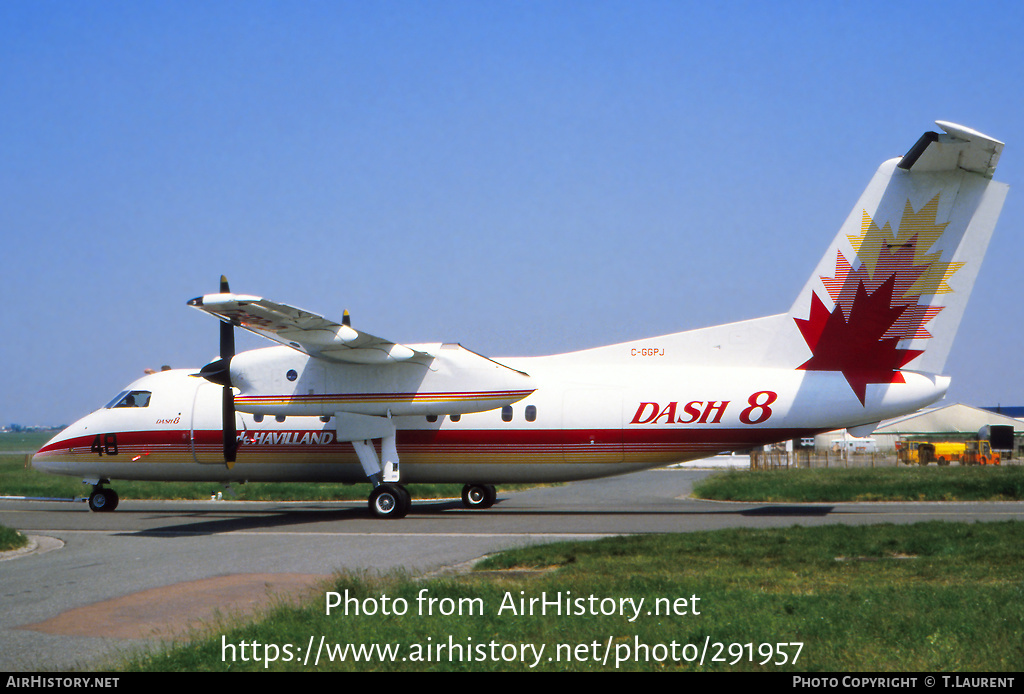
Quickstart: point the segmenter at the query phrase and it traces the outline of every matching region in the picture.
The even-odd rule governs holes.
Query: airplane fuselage
[[[562,358],[503,359],[502,363],[531,374],[536,389],[528,396],[503,408],[470,414],[396,416],[397,445],[402,464],[402,482],[508,483],[565,481],[613,475],[816,434],[842,426],[863,425],[866,410],[874,421],[922,407],[942,397],[948,379],[906,372],[903,383],[872,391],[877,400],[867,408],[849,397],[849,387],[841,374],[768,368],[727,369],[662,366],[654,363],[658,355],[638,354],[639,364],[573,367]],[[220,387],[190,376],[196,370],[175,370],[145,376],[128,387],[129,392],[147,393],[145,406],[102,408],[75,423],[41,449],[32,464],[43,471],[87,478],[151,480],[364,482],[366,478],[350,442],[340,439],[333,417],[240,412],[236,414],[238,453],[234,467],[225,467],[221,446]],[[326,393],[334,402],[352,402],[366,393]],[[283,393],[270,399],[284,403],[290,397]]]

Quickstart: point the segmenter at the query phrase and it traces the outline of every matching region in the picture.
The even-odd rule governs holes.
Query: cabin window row
[[[537,418],[537,408],[533,405],[527,405],[524,411],[524,417],[527,422],[534,422]],[[501,410],[501,419],[505,422],[511,422],[514,418],[514,411],[512,406],[504,406]],[[260,414],[253,415],[254,422],[259,423],[264,421],[266,415]],[[461,419],[461,415],[460,414],[449,415],[449,419],[453,422],[459,422]],[[426,415],[427,421],[432,423],[438,421],[438,415]],[[277,415],[273,418],[278,422],[283,422],[287,419],[285,415]],[[330,422],[331,416],[323,416],[319,419],[325,423]]]
[[[524,411],[524,417],[527,422],[534,422],[537,418],[537,407],[533,405],[527,405]],[[511,422],[514,418],[514,411],[512,406],[507,405],[501,408],[501,419],[505,422]],[[448,415],[451,422],[459,422],[461,419],[461,414]],[[426,418],[428,422],[434,423],[438,421],[438,415],[428,415]]]

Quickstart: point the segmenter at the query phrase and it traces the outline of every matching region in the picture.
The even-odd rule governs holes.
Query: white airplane
[[[79,477],[94,486],[88,503],[93,511],[113,511],[119,499],[109,480],[275,481],[370,482],[369,509],[376,517],[401,518],[411,510],[407,482],[464,483],[465,506],[485,508],[495,503],[495,484],[566,481],[615,475],[844,428],[864,437],[882,420],[915,411],[942,398],[951,381],[942,370],[1009,187],[991,179],[1004,144],[973,130],[939,120],[943,133],[926,132],[906,155],[882,164],[788,313],[554,356],[488,359],[456,344],[399,345],[352,328],[347,316],[339,323],[291,306],[230,292],[223,278],[220,292],[191,300],[188,304],[221,320],[221,358],[198,370],[171,370],[145,376],[49,441],[33,458],[33,466],[45,472]],[[234,354],[234,325],[281,344]]]

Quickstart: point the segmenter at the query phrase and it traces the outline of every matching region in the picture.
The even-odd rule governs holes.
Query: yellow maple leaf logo
[[[902,382],[900,370],[922,352],[899,344],[904,340],[928,339],[932,335],[923,327],[943,309],[921,301],[922,297],[953,292],[947,281],[965,264],[961,262],[943,262],[941,250],[933,250],[949,223],[937,223],[939,195],[915,212],[908,199],[896,233],[888,222],[880,228],[867,212],[863,213],[862,234],[847,236],[860,264],[856,267],[838,250],[834,276],[819,278],[836,306],[831,312],[815,293],[808,319],[794,319],[814,356],[798,369],[841,371],[863,404],[867,384]]]

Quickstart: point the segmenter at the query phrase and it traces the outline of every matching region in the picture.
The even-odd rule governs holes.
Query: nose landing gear
[[[88,503],[90,510],[94,512],[111,512],[115,510],[119,502],[119,496],[114,490],[103,487],[101,483],[94,486],[89,498]]]

